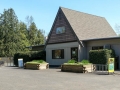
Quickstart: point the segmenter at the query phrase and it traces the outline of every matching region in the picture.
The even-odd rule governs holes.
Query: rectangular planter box
[[[27,63],[24,65],[24,69],[35,69],[35,70],[48,69],[49,68],[49,64],[48,63],[42,64],[33,64]]]
[[[61,65],[61,71],[70,72],[76,72],[81,73],[92,72],[92,64],[86,65],[63,65],[65,64]]]
[[[84,72],[93,72],[93,64],[89,64],[87,65],[83,65],[84,69]]]

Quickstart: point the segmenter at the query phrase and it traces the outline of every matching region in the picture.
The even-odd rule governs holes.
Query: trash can
[[[18,60],[18,67],[22,68],[23,66],[23,60],[24,59],[20,58]]]

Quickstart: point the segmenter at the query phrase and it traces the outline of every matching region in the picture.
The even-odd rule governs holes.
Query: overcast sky
[[[13,8],[15,12],[18,17],[18,19],[25,22],[25,17],[29,15],[29,16],[33,16],[35,22],[37,27],[40,29],[41,29],[45,30],[46,34],[46,36],[49,32],[51,28],[57,12],[60,6],[71,9],[95,15],[103,17],[105,17],[108,22],[112,27],[115,31],[115,24],[119,24],[120,26],[120,0],[0,0],[0,13],[2,13],[4,9]]]

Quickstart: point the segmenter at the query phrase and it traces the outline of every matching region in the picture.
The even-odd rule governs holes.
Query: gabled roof
[[[65,8],[61,7],[60,8],[64,14],[67,20],[75,33],[79,40],[84,40],[88,39],[101,38],[112,37],[117,36],[117,35],[109,24],[104,17],[97,16],[81,12]]]
[[[120,37],[118,35],[117,37],[113,37],[101,38],[90,39],[82,40],[83,41],[90,41],[103,40],[111,40],[116,39],[120,39]]]

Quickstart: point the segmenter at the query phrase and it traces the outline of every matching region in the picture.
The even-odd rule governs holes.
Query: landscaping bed
[[[36,70],[47,69],[49,68],[49,64],[42,60],[34,60],[30,62],[26,62],[24,66],[24,69],[32,69]]]
[[[68,72],[76,72],[81,73],[92,72],[93,68],[92,70],[93,66],[91,63],[83,63],[79,62],[75,63],[77,62],[69,63],[70,62],[66,63],[65,62],[62,66],[61,64],[61,71]]]

